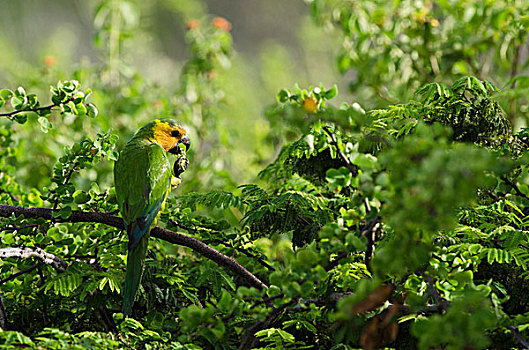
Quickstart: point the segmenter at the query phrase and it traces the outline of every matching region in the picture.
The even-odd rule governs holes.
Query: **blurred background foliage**
[[[200,156],[208,154],[201,167],[200,176],[190,176],[183,189],[223,188],[232,189],[235,183],[243,183],[253,179],[261,166],[271,159],[276,148],[265,141],[269,131],[269,124],[262,114],[263,107],[275,101],[273,97],[280,88],[292,85],[293,80],[303,85],[320,82],[330,85],[339,76],[332,63],[338,40],[331,40],[312,23],[302,2],[218,1],[185,1],[167,0],[151,1],[101,1],[7,2],[0,16],[0,42],[3,48],[0,63],[0,86],[14,88],[21,85],[40,96],[46,96],[50,85],[59,80],[75,78],[93,89],[92,101],[101,111],[100,117],[90,121],[79,119],[59,123],[45,136],[34,131],[39,127],[35,122],[15,132],[24,160],[17,169],[17,178],[28,186],[43,187],[55,158],[65,146],[85,135],[112,128],[120,137],[120,146],[141,125],[156,116],[173,116],[188,128],[194,143],[193,148]],[[214,18],[206,13],[213,13],[226,18],[233,40],[234,51],[228,34],[225,39],[227,51],[210,67],[203,67],[201,81],[189,81],[198,65],[191,62],[202,54],[193,50],[204,50],[199,38],[187,29],[190,20],[197,20],[201,30],[208,30]],[[111,184],[111,166],[104,171],[88,171],[87,178],[104,186]],[[209,38],[215,47],[217,38]]]

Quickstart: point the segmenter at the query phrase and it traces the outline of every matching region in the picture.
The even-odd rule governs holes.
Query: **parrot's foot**
[[[180,157],[175,161],[173,169],[174,171],[174,175],[176,178],[180,178],[180,176],[187,168],[189,164],[189,160],[185,157]]]

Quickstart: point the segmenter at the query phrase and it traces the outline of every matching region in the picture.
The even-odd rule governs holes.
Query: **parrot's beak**
[[[190,146],[190,139],[188,135],[186,134],[185,136],[180,139],[179,143],[182,143],[185,147],[186,151],[189,150]],[[180,149],[178,145],[169,150],[170,153],[176,154],[180,154]]]

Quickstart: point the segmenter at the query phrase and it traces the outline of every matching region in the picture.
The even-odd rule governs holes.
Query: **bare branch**
[[[450,302],[440,295],[439,291],[435,288],[435,282],[432,277],[425,273],[422,273],[421,275],[427,283],[427,287],[428,293],[432,299],[436,302],[437,305],[439,305],[439,312],[442,312],[447,310],[450,306]]]
[[[151,230],[151,236],[179,245],[185,246],[190,248],[201,255],[228,269],[243,279],[247,284],[260,290],[268,287],[254,275],[247,270],[236,261],[221,253],[202,242],[194,238],[160,227],[156,227]],[[0,205],[0,217],[10,217],[14,214],[17,217],[22,215],[26,218],[43,218],[47,220],[55,219],[55,222],[65,222],[72,223],[87,222],[100,223],[120,229],[124,229],[124,223],[121,218],[104,213],[96,212],[73,211],[68,219],[57,218],[53,218],[53,210],[45,208],[27,207],[23,207],[4,205]]]
[[[526,340],[522,335],[518,329],[518,328],[512,325],[507,327],[514,335],[519,343],[525,347],[525,348],[529,348],[529,341]]]
[[[67,185],[71,178],[74,172],[74,170],[75,172],[78,165],[79,167],[79,163],[77,160],[73,165],[72,167],[67,174],[63,183],[63,186]],[[59,202],[60,196],[57,196],[53,204],[53,210],[57,209]]]
[[[326,266],[324,267],[325,271],[329,272],[331,270],[337,266],[338,266],[340,261],[348,256],[348,253],[346,252],[339,252],[333,260],[328,262]]]
[[[6,331],[7,329],[7,323],[8,319],[7,318],[7,314],[3,300],[1,296],[0,297],[0,330]]]
[[[40,262],[36,264],[27,269],[20,271],[2,280],[0,280],[0,285],[1,285],[23,274],[28,273],[36,269],[43,262]]]
[[[350,161],[343,152],[340,148],[336,137],[335,133],[331,132],[329,128],[327,127],[323,127],[323,130],[330,136],[331,140],[331,144],[334,145],[340,158],[345,162],[347,168],[349,169],[353,176],[357,176],[358,172],[358,170],[356,166],[350,162]]]
[[[514,182],[510,180],[505,176],[501,176],[500,179],[510,186],[512,188],[513,188],[517,195],[526,199],[529,200],[529,196],[528,196],[521,191],[518,186]]]
[[[37,247],[27,247],[23,248],[0,248],[0,258],[4,258],[15,257],[24,259],[29,258],[36,258],[40,260],[44,263],[50,265],[60,272],[64,272],[67,266],[65,262],[56,256],[52,254],[46,252],[42,249]]]
[[[0,113],[0,117],[6,117],[10,119],[13,119],[13,116],[19,113],[26,112],[35,112],[43,110],[51,110],[52,108],[58,106],[55,104],[51,104],[51,105],[40,107],[30,109],[22,110],[15,110],[10,112],[4,113]]]
[[[373,256],[375,249],[375,235],[377,230],[379,226],[380,216],[376,216],[376,217],[369,221],[362,230],[360,235],[367,237],[367,246],[365,254],[365,263],[367,268],[371,273],[370,261]]]
[[[269,328],[281,315],[290,305],[297,303],[299,297],[297,297],[288,302],[283,304],[279,307],[275,308],[269,313],[264,321],[258,321],[248,329],[246,334],[238,348],[238,350],[252,349],[256,347],[258,343],[258,339],[255,337],[255,333],[263,329]]]

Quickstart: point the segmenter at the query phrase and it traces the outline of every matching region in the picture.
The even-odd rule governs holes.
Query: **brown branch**
[[[358,170],[356,166],[350,162],[350,161],[343,152],[340,148],[336,137],[335,133],[331,132],[329,128],[326,125],[323,129],[329,136],[331,139],[331,144],[334,145],[340,158],[345,162],[346,166],[350,171],[354,177],[358,175]]]
[[[179,245],[185,246],[190,248],[201,255],[228,269],[242,278],[247,284],[260,290],[268,287],[254,275],[243,267],[239,263],[196,239],[161,227],[156,227],[151,230],[151,236]],[[120,229],[124,229],[124,223],[121,218],[103,213],[97,212],[87,212],[74,210],[68,219],[55,218],[55,222],[63,222],[74,223],[85,222],[100,223]],[[0,205],[0,217],[11,217],[13,214],[18,217],[22,215],[26,218],[42,218],[49,220],[53,220],[53,210],[45,208],[27,207],[23,207],[4,205]]]

